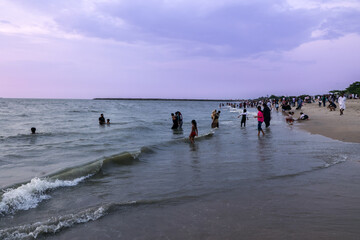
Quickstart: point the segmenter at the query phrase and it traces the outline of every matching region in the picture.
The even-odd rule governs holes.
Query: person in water
[[[172,121],[173,121],[173,125],[171,129],[178,129],[178,120],[176,116],[175,117],[174,113],[171,113]]]
[[[238,118],[241,116],[241,128],[244,124],[244,127],[246,127],[246,120],[248,119],[247,115],[247,111],[248,110],[244,109],[242,114],[239,115]]]
[[[101,116],[99,118],[99,124],[101,125],[105,124],[105,119],[103,114],[101,114]]]
[[[214,128],[219,128],[219,119],[221,111],[216,111],[215,109],[212,113],[211,117],[213,121],[212,122],[212,123],[211,127]]]
[[[174,114],[176,114],[176,116],[178,123],[178,128],[181,129],[182,129],[183,122],[183,118],[181,112],[178,111]]]
[[[263,105],[263,110],[264,120],[266,128],[268,128],[270,126],[271,116],[271,111],[267,104],[265,102]]]
[[[197,124],[195,120],[193,120],[191,121],[192,125],[192,129],[191,132],[189,136],[189,138],[192,144],[193,142],[194,144],[194,140],[195,136],[198,136],[198,133]]]
[[[110,125],[110,119],[107,119],[107,120],[106,124]]]
[[[257,116],[254,117],[258,119],[258,136],[260,136],[260,132],[262,132],[263,135],[265,135],[264,131],[263,131],[261,126],[264,121],[264,116],[262,111],[261,110],[261,106],[259,106],[257,107],[258,111]]]
[[[211,116],[212,122],[211,127],[214,128],[216,127],[215,117],[217,110],[216,109],[212,112]]]
[[[34,134],[36,133],[36,128],[34,127],[31,128],[31,133]]]

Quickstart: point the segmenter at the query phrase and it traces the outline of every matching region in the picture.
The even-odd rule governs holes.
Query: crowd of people
[[[243,112],[237,117],[241,119],[240,127],[246,127],[246,121],[249,119],[248,116],[247,108],[251,108],[256,107],[258,111],[256,116],[258,123],[258,137],[261,132],[264,136],[265,134],[262,128],[262,123],[265,123],[266,128],[270,127],[271,115],[271,110],[279,111],[280,106],[286,117],[285,119],[286,123],[291,124],[295,121],[309,120],[309,116],[301,112],[299,117],[295,120],[294,115],[294,111],[292,111],[292,107],[296,107],[296,110],[301,110],[303,103],[313,103],[318,102],[319,107],[325,107],[327,102],[330,111],[336,111],[337,106],[336,103],[339,103],[340,115],[343,115],[346,108],[346,101],[347,97],[343,94],[337,96],[333,94],[326,95],[318,96],[292,97],[274,98],[270,99],[256,100],[245,100],[234,103],[219,103],[219,109],[225,106],[235,108],[243,108]],[[182,113],[178,111],[171,114],[173,124],[171,129],[176,130],[182,130],[183,118]],[[219,128],[219,120],[221,111],[215,109],[211,114],[211,128]],[[189,137],[190,141],[193,143],[195,138],[198,134],[197,124],[195,120],[191,120],[192,128]],[[99,118],[99,125],[110,125],[110,119],[105,119],[104,114],[101,114]],[[36,134],[36,128],[32,126],[31,130],[32,134]],[[348,96],[350,98],[359,98],[355,94]]]

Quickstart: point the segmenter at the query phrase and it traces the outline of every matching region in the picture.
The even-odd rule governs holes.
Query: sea
[[[312,134],[299,129],[298,125],[307,123],[286,124],[282,113],[273,110],[271,124],[265,131],[265,135],[257,136],[256,108],[248,108],[248,118],[246,127],[240,127],[239,115],[244,110],[227,106],[219,107],[220,102],[206,101],[100,100],[22,99],[0,99],[0,239],[360,239],[360,145],[356,143],[347,143]],[[181,111],[184,119],[183,130],[172,130],[171,112]],[[192,145],[188,139],[193,119],[197,121],[199,134]],[[211,129],[211,112],[215,109],[220,110],[219,128]],[[99,125],[98,119],[102,112],[111,125]],[[31,134],[31,127],[37,128],[36,134]]]

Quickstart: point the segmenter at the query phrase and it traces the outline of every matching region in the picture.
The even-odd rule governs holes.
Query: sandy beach
[[[330,111],[327,107],[327,103],[325,108],[324,106],[319,107],[317,102],[309,104],[304,104],[302,110],[295,110],[295,118],[298,118],[301,111],[302,111],[309,116],[310,120],[303,121],[294,123],[302,129],[308,131],[313,134],[318,134],[334,139],[346,142],[353,142],[360,143],[360,99],[352,100],[348,99],[346,103],[346,110],[344,111],[344,115],[340,116],[338,103],[336,111]]]

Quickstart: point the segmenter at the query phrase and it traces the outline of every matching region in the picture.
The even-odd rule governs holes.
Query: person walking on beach
[[[296,109],[297,109],[297,110],[302,108],[302,104],[303,102],[302,98],[299,98],[297,104],[298,102],[298,105]]]
[[[271,116],[271,112],[270,108],[267,106],[268,105],[264,103],[263,106],[263,112],[264,120],[266,128],[268,128],[270,125]]]
[[[246,120],[248,119],[247,115],[247,111],[248,110],[244,109],[242,114],[239,115],[238,118],[241,116],[241,128],[244,124],[244,127],[246,127]]]
[[[260,136],[260,132],[262,132],[263,135],[265,135],[264,131],[263,131],[261,126],[264,121],[264,116],[260,106],[257,107],[258,111],[257,116],[254,117],[258,119],[258,136]]]
[[[194,141],[195,136],[198,136],[198,133],[197,124],[195,120],[193,120],[191,121],[192,125],[192,129],[191,132],[189,136],[190,141],[192,144],[196,141]]]
[[[340,111],[340,115],[343,115],[344,111],[346,107],[345,103],[346,101],[346,96],[345,98],[344,94],[340,94],[342,95],[338,98],[338,100]]]

